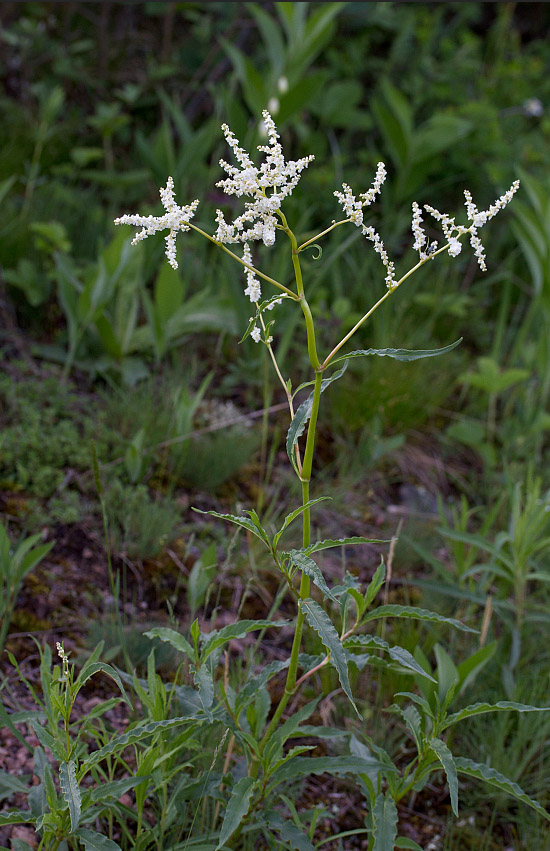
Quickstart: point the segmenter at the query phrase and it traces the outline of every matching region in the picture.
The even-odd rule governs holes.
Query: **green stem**
[[[294,292],[279,282],[261,272],[253,266],[245,261],[229,249],[222,243],[197,226],[189,222],[188,226],[206,238],[211,242],[222,249],[226,253],[245,267],[264,280],[272,284],[296,301],[297,297]]]
[[[298,662],[305,616],[300,607],[298,612],[288,672],[283,695],[267,729],[260,743],[261,752],[276,729],[290,698],[294,694],[297,678]],[[316,426],[321,393],[322,371],[316,372],[311,415],[309,423],[305,451],[302,466],[302,505],[309,501],[310,488],[309,487],[313,462]],[[306,509],[303,513],[303,547],[309,546],[311,540],[311,527],[310,510]],[[310,579],[303,573],[299,591],[300,600],[309,597],[310,591]]]

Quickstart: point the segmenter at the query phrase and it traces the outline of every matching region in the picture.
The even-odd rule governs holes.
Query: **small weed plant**
[[[452,706],[494,652],[494,646],[483,647],[456,664],[438,643],[435,669],[421,652],[414,654],[380,636],[379,622],[400,617],[474,634],[474,626],[423,608],[377,600],[387,576],[383,560],[365,588],[348,572],[339,586],[329,587],[315,556],[326,549],[373,543],[363,536],[313,540],[311,514],[325,497],[311,492],[321,395],[344,374],[351,359],[384,357],[406,362],[439,356],[454,349],[461,340],[433,350],[346,348],[382,304],[393,296],[415,271],[445,253],[455,258],[469,240],[482,271],[487,268],[479,231],[509,202],[519,187],[518,181],[487,210],[479,210],[466,190],[466,225],[428,205],[424,208],[443,229],[443,245],[430,241],[423,227],[423,211],[415,201],[412,206],[412,232],[418,261],[401,275],[374,226],[364,219],[386,179],[386,167],[379,162],[371,187],[357,195],[347,183],[334,193],[345,214],[300,244],[282,209],[314,157],[286,161],[271,114],[263,112],[263,162],[257,166],[226,124],[222,128],[236,164],[220,161],[227,176],[216,185],[228,195],[244,200],[244,210],[230,222],[219,209],[213,235],[193,222],[199,201],[177,205],[171,176],[160,193],[163,215],[124,214],[115,223],[139,228],[134,244],[164,230],[169,265],[177,269],[176,234],[193,231],[241,264],[253,313],[242,339],[265,346],[288,403],[289,424],[285,449],[301,488],[301,503],[289,506],[276,531],[252,509],[236,514],[204,512],[239,527],[267,553],[283,588],[266,619],[238,620],[217,630],[202,631],[197,618],[186,633],[162,626],[149,630],[149,638],[169,644],[181,662],[168,686],[156,673],[154,649],[150,653],[146,680],[120,674],[100,663],[98,649],[77,676],[60,646],[61,667],[52,669],[49,653],[42,652],[43,697],[31,723],[39,742],[34,758],[40,783],[28,791],[28,810],[2,812],[0,824],[24,822],[36,825],[42,849],[160,849],[174,851],[268,848],[312,851],[327,842],[315,836],[319,810],[299,811],[292,798],[300,782],[310,775],[330,775],[354,780],[364,798],[364,824],[331,837],[335,847],[346,848],[356,834],[368,851],[421,848],[413,839],[399,835],[398,802],[421,791],[434,774],[445,774],[453,814],[458,814],[459,774],[476,778],[513,797],[550,821],[550,814],[517,785],[490,766],[453,754],[450,730],[470,717],[493,712],[542,712],[546,709],[509,701]],[[308,249],[321,256],[320,240],[348,223],[358,228],[377,253],[384,269],[385,291],[327,353],[321,353],[300,259]],[[396,759],[368,736],[361,722],[368,711],[353,695],[350,672],[375,673],[385,666],[411,677],[411,688],[394,694],[392,707],[413,745]],[[76,693],[90,676],[103,670],[115,679],[126,700],[122,679],[134,690],[145,717],[134,719],[124,734],[107,736],[100,709],[80,727],[70,719]],[[312,379],[296,387],[280,368],[273,336],[277,308],[284,299],[301,314]],[[252,633],[279,633],[292,633],[287,656],[253,668],[231,661],[229,643]],[[294,274],[293,283],[277,281],[256,266],[251,245],[273,246],[278,235],[287,240]],[[317,675],[334,668],[351,715],[340,729],[320,724],[317,709],[331,678]],[[301,546],[289,549],[284,542],[288,527],[300,522]],[[304,653],[305,630],[313,630],[321,653]],[[287,620],[277,615],[284,593],[295,615]],[[322,755],[312,755],[313,743],[323,742]],[[265,283],[273,290],[266,298],[261,291]]]

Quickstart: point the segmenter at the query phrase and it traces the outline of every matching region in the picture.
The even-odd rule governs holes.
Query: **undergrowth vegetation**
[[[480,851],[550,849],[549,738],[550,342],[549,8],[544,3],[32,3],[0,8],[0,513],[0,848],[198,851],[269,849]]]

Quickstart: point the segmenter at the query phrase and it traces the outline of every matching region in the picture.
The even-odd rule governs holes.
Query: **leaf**
[[[316,603],[312,599],[308,598],[301,601],[301,606],[309,624],[319,635],[330,656],[330,661],[336,669],[343,689],[355,710],[359,718],[362,718],[353,699],[349,680],[346,656],[337,632],[326,612]]]
[[[400,361],[407,362],[419,359],[438,356],[454,349],[461,343],[463,338],[459,338],[457,341],[447,346],[438,349],[424,350],[418,350],[396,349],[391,348],[379,349],[357,350],[335,359],[331,362],[334,364],[346,360],[354,358],[375,355],[382,357],[386,356]]]
[[[116,842],[97,832],[86,828],[81,828],[75,834],[84,844],[85,851],[121,851],[120,847]]]
[[[384,561],[382,559],[380,564],[376,570],[365,592],[361,614],[368,608],[375,598],[383,584],[385,580],[386,572]]]
[[[204,511],[194,507],[191,509],[196,512],[209,515],[226,520],[249,531],[258,538],[265,544],[266,543],[264,537],[259,532],[252,520],[246,517],[238,516],[230,514],[223,514],[212,510],[208,511]]]
[[[348,774],[358,775],[367,774],[373,770],[392,771],[397,770],[373,757],[367,758],[350,755],[343,756],[313,757],[297,757],[284,765],[275,772],[270,779],[271,784],[270,789],[282,782],[307,776],[313,774],[318,775],[326,773],[335,776],[344,776]]]
[[[308,509],[312,506],[324,500],[330,499],[330,497],[320,497],[315,499],[309,500],[298,508],[293,511],[285,517],[283,524],[279,531],[275,534],[273,541],[273,546],[275,550],[279,540],[283,533],[293,521],[295,519],[304,511]]]
[[[411,849],[411,851],[422,851],[422,848],[413,840],[407,837],[398,837],[395,842],[395,848],[402,849]]]
[[[373,851],[393,851],[397,832],[398,812],[395,804],[393,800],[389,795],[379,794],[376,798],[373,813],[373,835],[374,840]]]
[[[242,820],[248,813],[251,799],[255,784],[255,780],[250,777],[242,777],[233,788],[227,807],[221,829],[218,843],[216,847],[216,851],[222,847],[231,836],[240,824]]]
[[[520,801],[533,809],[548,821],[550,821],[550,814],[535,800],[531,798],[523,791],[519,785],[504,776],[494,769],[484,764],[478,763],[466,758],[457,757],[454,759],[457,772],[482,780]]]
[[[287,434],[286,443],[287,454],[296,473],[299,474],[296,463],[294,448],[303,432],[311,414],[313,403],[314,391],[309,396],[298,408],[291,423]],[[340,378],[344,373],[347,368],[347,360],[341,369],[334,373],[328,378],[321,381],[321,393],[334,381]],[[339,360],[346,360],[342,358]]]
[[[416,607],[393,604],[379,606],[379,607],[366,615],[363,619],[363,623],[376,619],[387,617],[405,617],[413,619],[430,621],[450,625],[462,631],[474,633],[478,634],[478,630],[472,628],[465,625],[456,619],[443,616],[431,611]]]
[[[101,803],[111,800],[118,800],[123,794],[146,781],[148,778],[144,776],[133,776],[114,781],[108,782],[94,788],[88,792],[90,801],[94,803]]]
[[[289,620],[281,620],[277,621],[267,620],[243,620],[227,626],[218,631],[214,631],[203,636],[205,640],[202,652],[202,662],[204,663],[211,653],[231,640],[243,638],[247,634],[252,631],[259,630],[270,627],[280,628],[289,624]]]
[[[340,546],[347,546],[372,543],[389,543],[389,539],[371,539],[359,536],[353,536],[353,537],[337,539],[327,539],[315,542],[307,547],[303,548],[303,552],[309,555],[322,550]]]
[[[270,830],[274,830],[278,832],[282,841],[287,842],[294,851],[315,851],[315,848],[307,837],[292,821],[283,819],[278,813],[272,812],[267,813],[267,825]]]
[[[454,815],[458,817],[458,787],[457,770],[454,758],[451,752],[445,743],[441,740],[437,738],[432,738],[428,743],[430,748],[435,754],[441,763],[445,772],[448,782],[451,800],[451,804]]]
[[[434,678],[421,667],[410,652],[399,646],[391,646],[384,640],[376,636],[368,635],[358,635],[347,638],[343,645],[347,649],[370,647],[375,647],[387,652],[389,656],[403,667],[432,681],[436,682]]]
[[[12,811],[4,811],[0,812],[0,826],[11,824],[18,824],[23,823],[34,824],[37,818],[30,810],[24,811],[10,810]]]
[[[293,550],[283,554],[288,557],[291,565],[297,568],[310,578],[316,586],[320,589],[324,596],[329,598],[337,603],[337,599],[327,585],[319,566],[308,556],[301,551],[297,550]]]
[[[550,707],[536,707],[529,705],[506,701],[500,701],[495,704],[491,704],[483,702],[477,703],[466,707],[447,717],[441,729],[445,729],[467,718],[491,712],[513,711],[522,712],[531,712],[550,711]]]
[[[75,831],[78,826],[81,813],[81,797],[76,775],[76,763],[73,759],[68,762],[62,762],[59,769],[60,784],[64,799],[68,803],[71,823],[71,830]]]
[[[81,763],[81,771],[87,772],[92,767],[100,762],[106,757],[114,753],[119,753],[128,745],[134,744],[139,741],[163,729],[168,729],[188,723],[194,719],[189,716],[185,716],[166,720],[156,721],[134,728],[121,735],[114,738],[104,746],[88,755]]]
[[[85,683],[89,679],[96,673],[102,672],[114,680],[122,695],[123,700],[132,708],[132,704],[128,698],[120,677],[117,671],[112,666],[102,662],[93,662],[90,664],[86,663],[82,669],[76,683],[80,689]]]
[[[189,642],[179,633],[169,628],[161,627],[156,627],[144,633],[148,638],[153,639],[157,638],[162,641],[170,644],[177,650],[187,655],[191,661],[195,662],[195,653],[193,648]]]

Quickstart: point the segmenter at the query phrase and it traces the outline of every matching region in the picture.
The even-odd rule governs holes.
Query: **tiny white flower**
[[[174,197],[174,185],[172,177],[168,177],[166,188],[160,188],[160,195],[163,206],[166,211],[164,215],[158,217],[133,214],[126,214],[114,220],[115,225],[126,224],[143,228],[136,235],[132,241],[133,245],[159,231],[169,228],[169,234],[165,237],[166,245],[166,255],[170,264],[174,269],[178,268],[176,257],[175,235],[179,231],[189,231],[188,223],[193,217],[200,201],[195,200],[189,205],[181,207],[176,204]]]
[[[462,245],[460,241],[455,237],[449,237],[449,245],[448,252],[450,256],[455,257],[459,255],[462,249]]]
[[[247,282],[247,286],[244,294],[249,296],[251,302],[256,304],[260,301],[261,295],[261,286],[260,282],[251,269],[245,267],[245,274]],[[243,261],[251,266],[253,265],[251,252],[249,244],[245,242],[243,249]]]
[[[532,117],[540,117],[544,112],[544,107],[540,99],[536,97],[526,99],[523,103],[523,110],[526,115]]]
[[[252,330],[250,336],[252,337],[253,341],[257,343],[260,342],[261,336],[261,331],[259,327],[255,325]]]

